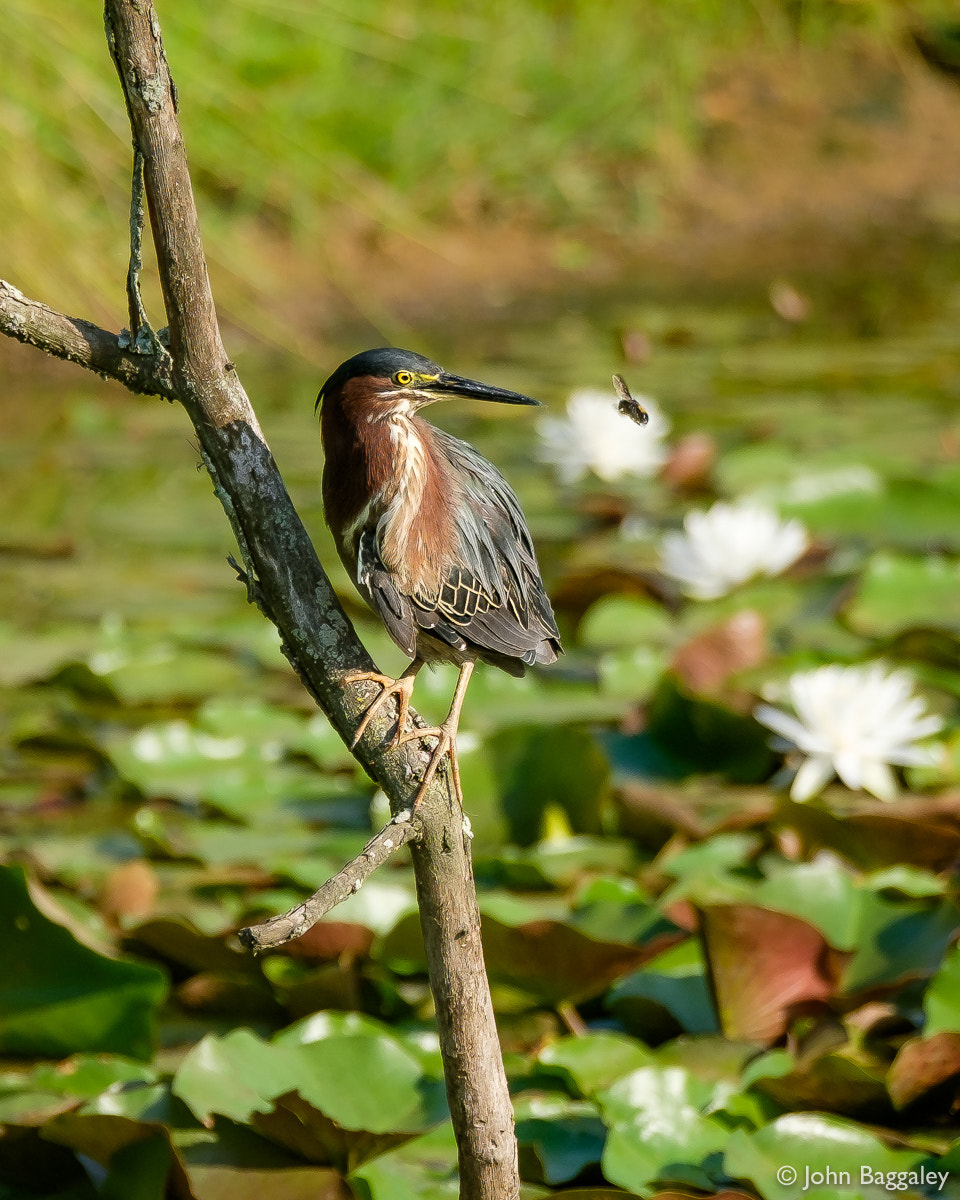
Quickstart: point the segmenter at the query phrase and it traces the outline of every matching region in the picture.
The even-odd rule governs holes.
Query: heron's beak
[[[434,381],[421,386],[423,390],[435,395],[436,399],[447,399],[456,396],[472,399],[518,405],[540,406],[540,402],[522,394],[444,372]]]

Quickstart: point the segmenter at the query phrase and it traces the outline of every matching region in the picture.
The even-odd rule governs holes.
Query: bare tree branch
[[[400,813],[366,844],[362,852],[335,876],[328,880],[307,900],[295,906],[286,913],[272,918],[262,924],[239,930],[238,936],[245,947],[255,952],[278,947],[301,936],[334,907],[358,892],[368,876],[404,845],[420,837],[420,821],[405,811]]]
[[[0,279],[0,332],[25,344],[31,345],[55,357],[73,362],[104,377],[116,380],[134,393],[163,396],[171,401],[178,398],[171,379],[169,366],[122,346],[118,336],[82,319],[68,317],[39,302],[26,297],[10,283]]]
[[[377,692],[370,685],[344,686],[343,675],[373,666],[338,601],[288,495],[242,385],[223,348],[201,242],[199,225],[177,113],[176,95],[162,47],[158,21],[150,0],[106,0],[105,21],[109,46],[121,80],[133,134],[135,186],[131,214],[131,259],[128,283],[134,350],[112,334],[29,301],[8,284],[0,286],[0,331],[117,380],[134,390],[179,399],[193,422],[207,469],[238,541],[249,594],[280,630],[283,649],[302,681],[348,745],[361,712]],[[482,953],[479,915],[463,815],[445,773],[439,772],[417,809],[419,837],[412,841],[416,822],[409,822],[411,851],[451,1112],[459,1148],[461,1196],[466,1200],[512,1200],[520,1191],[513,1117]],[[413,795],[430,754],[415,740],[391,751],[384,746],[390,718],[386,715],[374,722],[354,754],[384,789],[396,814]],[[153,339],[138,337],[146,326],[137,286],[140,216],[139,169],[140,161],[169,329],[169,353]],[[370,871],[354,862],[329,885],[340,897],[336,880],[362,881]],[[388,852],[383,833],[372,841],[374,859]]]

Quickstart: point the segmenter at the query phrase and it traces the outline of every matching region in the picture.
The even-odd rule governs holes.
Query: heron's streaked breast
[[[376,526],[378,551],[384,566],[395,578],[400,590],[409,595],[437,596],[444,578],[452,566],[458,543],[454,515],[460,492],[440,451],[433,445],[429,425],[415,418],[411,406],[395,407],[379,419],[365,426],[364,438],[368,451],[367,463],[390,464],[385,476],[375,480],[371,496],[344,527],[343,540],[355,558],[361,532],[372,524]]]

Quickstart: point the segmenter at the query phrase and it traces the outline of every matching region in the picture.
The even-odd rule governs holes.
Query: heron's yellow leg
[[[453,787],[459,803],[463,807],[463,797],[456,745],[456,741],[461,711],[467,688],[474,666],[474,660],[467,660],[462,664],[455,692],[445,721],[438,727],[424,729],[416,728],[401,735],[396,744],[431,736],[437,738],[437,745],[434,749],[413,803],[414,809],[419,804],[426,792],[445,753],[450,755]]]

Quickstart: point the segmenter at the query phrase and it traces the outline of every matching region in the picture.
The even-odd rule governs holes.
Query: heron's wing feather
[[[414,620],[455,647],[462,643],[494,656],[502,667],[502,656],[528,663],[554,661],[560,649],[558,629],[540,577],[532,540],[516,496],[500,473],[469,445],[437,430],[436,437],[455,470],[463,494],[456,502],[456,520],[460,541],[457,563],[444,580],[437,596],[414,596]],[[522,674],[520,662],[515,667]]]
[[[361,533],[358,544],[357,578],[361,591],[365,593],[396,644],[413,659],[416,653],[416,625],[413,607],[409,599],[399,591],[391,575],[384,567],[377,547],[376,528],[368,527]]]

